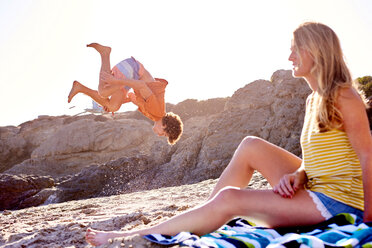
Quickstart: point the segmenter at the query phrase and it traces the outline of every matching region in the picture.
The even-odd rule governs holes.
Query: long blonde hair
[[[342,116],[339,110],[336,106],[336,102],[338,94],[340,88],[349,87],[355,87],[349,70],[345,62],[339,39],[333,30],[324,24],[312,22],[305,22],[298,27],[294,32],[294,43],[299,49],[303,49],[309,52],[314,61],[314,65],[310,73],[315,76],[318,82],[317,89],[318,95],[316,112],[319,131],[324,132],[336,128],[340,128],[342,125]]]

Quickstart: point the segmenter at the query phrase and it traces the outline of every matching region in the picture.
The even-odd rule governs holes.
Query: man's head
[[[180,138],[182,134],[183,130],[183,125],[182,121],[178,115],[171,112],[168,112],[162,119],[162,124],[164,127],[165,136],[169,137],[168,138],[168,143],[172,145],[174,145]]]

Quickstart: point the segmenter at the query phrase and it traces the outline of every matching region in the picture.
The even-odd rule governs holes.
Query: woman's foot
[[[92,44],[88,44],[87,47],[91,47],[95,49],[101,54],[110,54],[111,50],[111,47],[101,45],[97,43],[90,43]]]
[[[73,84],[73,85],[68,96],[68,103],[70,103],[72,99],[76,94],[80,92],[81,85],[78,81],[74,81]]]
[[[125,233],[121,232],[110,232],[100,231],[89,228],[88,228],[86,233],[85,238],[88,243],[92,245],[97,246],[109,243],[109,240],[111,240],[115,238],[127,236]]]

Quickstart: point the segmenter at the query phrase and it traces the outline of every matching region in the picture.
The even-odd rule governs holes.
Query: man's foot
[[[68,103],[70,103],[72,99],[76,94],[80,92],[80,89],[81,85],[78,81],[74,81],[73,84],[73,85],[68,96]]]
[[[86,241],[90,244],[94,246],[97,246],[109,243],[109,240],[112,239],[119,237],[123,237],[125,236],[124,234],[122,235],[116,232],[110,232],[100,231],[89,228],[88,227],[85,237]]]
[[[111,50],[111,47],[101,45],[97,43],[90,43],[92,44],[88,44],[87,47],[91,47],[95,49],[101,54],[110,54]]]

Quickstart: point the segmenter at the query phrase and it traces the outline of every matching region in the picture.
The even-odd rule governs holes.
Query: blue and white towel
[[[155,234],[143,236],[149,241],[164,245],[173,245],[178,244],[182,246],[203,248],[207,248],[211,247],[216,248],[226,248],[245,247],[254,248],[263,247],[274,248],[297,247],[303,248],[340,247],[372,248],[372,222],[364,223],[353,214],[344,213],[333,217],[328,220],[316,225],[301,227],[281,228],[271,229],[262,227],[258,227],[244,219],[240,218],[234,219],[214,232],[200,237],[188,232],[182,232],[174,236],[161,235]]]

